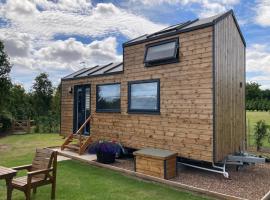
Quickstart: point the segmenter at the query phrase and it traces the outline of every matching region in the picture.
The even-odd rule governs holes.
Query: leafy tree
[[[35,83],[34,81],[33,88],[32,101],[34,109],[35,114],[34,112],[35,117],[47,115],[51,107],[51,104],[53,92],[52,82],[48,79],[48,74],[44,73],[40,73],[35,79]]]
[[[31,117],[31,109],[32,107],[30,103],[30,98],[29,94],[26,93],[25,90],[22,85],[13,85],[10,91],[9,103],[8,108],[9,112],[12,114],[13,118],[18,119],[27,119]]]
[[[7,104],[7,100],[9,93],[10,88],[12,84],[11,83],[9,76],[12,66],[10,63],[9,58],[5,51],[4,50],[4,45],[2,41],[0,41],[0,98],[0,113],[2,113],[4,111]]]
[[[268,89],[260,91],[262,92],[262,98],[265,99],[270,100],[270,90]]]
[[[261,91],[260,88],[261,85],[255,82],[250,82],[246,83],[246,98],[247,100],[258,99],[262,97]]]
[[[260,150],[263,144],[263,140],[267,135],[268,129],[266,124],[264,120],[261,120],[257,122],[254,129],[255,132],[254,132],[256,147],[257,147],[257,151],[261,151]]]

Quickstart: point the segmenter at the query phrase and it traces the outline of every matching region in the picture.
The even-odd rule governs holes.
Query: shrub
[[[35,120],[36,122],[35,132],[37,133],[41,132],[50,133],[54,133],[59,132],[60,124],[58,117],[50,112],[49,113],[49,114],[45,116],[40,116]]]
[[[4,113],[0,114],[0,134],[5,132],[9,129],[10,129],[12,124],[12,120],[11,117],[6,114],[2,114]]]
[[[261,120],[257,122],[254,129],[255,132],[254,132],[256,147],[257,147],[257,151],[261,151],[260,150],[263,144],[263,139],[267,136],[268,128],[264,120]]]

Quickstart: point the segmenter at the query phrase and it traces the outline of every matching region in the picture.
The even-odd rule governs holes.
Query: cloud
[[[50,10],[61,11],[65,11],[74,12],[86,13],[92,8],[92,4],[91,1],[85,0],[59,0],[55,1],[41,0],[35,0],[34,2],[40,10]]]
[[[268,45],[264,44],[255,44],[253,45],[247,49],[247,72],[262,72],[269,73],[270,75],[270,50],[268,49]]]
[[[31,47],[30,42],[30,38],[28,34],[19,33],[5,32],[5,34],[1,34],[0,32],[0,40],[4,42],[5,47],[5,51],[6,49],[8,55],[12,57],[24,57],[29,56],[30,51]]]
[[[0,1],[0,40],[4,40],[5,48],[14,66],[11,74],[14,81],[18,82],[22,81],[29,87],[34,76],[43,71],[48,72],[55,83],[62,77],[82,67],[89,67],[110,62],[121,61],[123,57],[117,51],[117,42],[116,37],[120,35],[127,38],[131,38],[148,33],[152,33],[165,27],[166,25],[153,22],[142,16],[120,8],[111,3],[99,3],[94,6],[90,0],[25,0],[9,0],[5,1]],[[71,37],[64,40],[55,40],[54,37],[61,35],[72,35],[73,37],[80,36],[91,38],[91,43],[83,43]]]
[[[270,49],[267,47],[270,45],[264,44],[255,44],[248,48],[247,51],[247,72],[252,74],[248,76],[247,81],[253,81],[257,82],[261,84],[263,89],[270,89]]]
[[[36,75],[41,72],[45,72],[49,73],[50,77],[54,84],[59,84],[61,77],[62,77],[83,67],[92,67],[98,64],[106,64],[110,62],[118,62],[122,61],[122,55],[117,54],[117,42],[115,37],[110,37],[100,40],[95,40],[89,44],[85,44],[72,38],[65,40],[49,41],[45,47],[33,48],[34,41],[30,39],[23,41],[23,38],[28,38],[27,35],[18,33],[13,35],[13,39],[8,39],[4,40],[7,48],[6,49],[13,65],[11,73],[13,80],[18,83],[24,82],[27,90],[29,90],[33,80]],[[21,37],[21,40],[17,39]]]
[[[138,0],[130,0],[131,3],[139,2],[143,4],[144,5],[151,6],[155,6],[163,4],[170,4],[174,5],[174,4],[182,6],[188,6],[194,4],[198,5],[200,9],[192,9],[199,17],[203,18],[212,16],[226,11],[229,9],[234,8],[232,7],[240,2],[240,0]]]
[[[57,34],[64,34],[71,35],[73,34],[86,36],[99,37],[110,34],[122,34],[129,38],[137,37],[146,33],[151,33],[164,28],[164,25],[152,22],[144,17],[133,14],[117,7],[110,3],[100,3],[93,7],[88,3],[81,0],[77,0],[80,4],[72,3],[72,0],[64,1],[58,1],[58,3],[52,3],[52,1],[38,0],[31,2],[27,0],[9,0],[7,3],[2,5],[0,17],[6,18],[11,21],[11,30],[19,32],[24,32],[40,37],[51,38]],[[22,17],[22,13],[25,15]]]
[[[4,9],[2,9],[5,15],[11,18],[15,17],[19,15],[25,17],[29,15],[33,15],[37,13],[37,10],[35,4],[34,5],[31,1],[23,0],[25,1],[19,0],[9,0],[4,7],[6,8]]]
[[[68,65],[75,63],[82,62],[92,65],[115,61],[121,61],[122,57],[116,53],[117,43],[115,37],[109,37],[100,41],[96,40],[89,44],[84,44],[79,41],[77,41],[73,38],[70,38],[64,41],[60,40],[50,43],[49,46],[39,49],[35,54],[37,58],[44,60],[50,61],[56,61]]]
[[[257,7],[256,8],[256,15],[257,13],[255,20],[255,22],[262,26],[270,26],[270,1],[268,0],[259,0],[258,3]]]

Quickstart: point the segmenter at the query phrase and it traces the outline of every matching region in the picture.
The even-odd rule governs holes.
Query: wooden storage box
[[[175,177],[176,175],[177,170],[176,165],[176,158],[177,154],[173,152],[167,150],[155,149],[151,148],[147,148],[135,152],[133,153],[135,157],[135,171],[141,173],[161,178],[168,179]]]

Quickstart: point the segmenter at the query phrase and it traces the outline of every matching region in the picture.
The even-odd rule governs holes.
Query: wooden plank
[[[212,129],[213,125],[212,84],[212,26],[189,33],[183,33],[178,35],[180,42],[180,62],[176,63],[148,68],[144,67],[143,60],[145,48],[145,44],[140,44],[124,48],[124,73],[120,74],[107,76],[86,78],[74,80],[62,81],[61,102],[61,134],[68,135],[73,131],[73,95],[68,92],[70,87],[81,84],[91,84],[91,111],[94,116],[91,125],[91,131],[93,134],[93,141],[101,139],[115,140],[130,148],[141,149],[147,147],[166,149],[175,152],[180,156],[200,160],[212,162]],[[160,115],[134,114],[127,114],[127,107],[128,101],[127,94],[128,88],[126,82],[136,80],[147,80],[149,79],[160,79],[160,103],[161,111]],[[96,84],[109,83],[115,82],[121,82],[121,113],[96,113]]]
[[[215,122],[215,132],[216,162],[224,159],[227,155],[243,150],[243,143],[245,140],[245,55],[245,48],[231,14],[215,26],[215,61],[216,65],[215,70],[215,103],[216,101],[215,109],[216,113]],[[242,87],[240,87],[240,83],[242,83]]]

